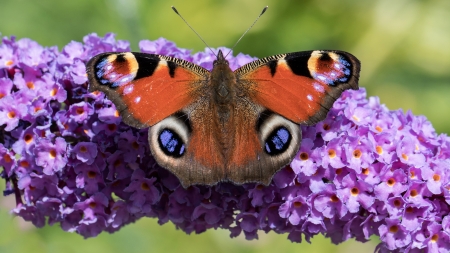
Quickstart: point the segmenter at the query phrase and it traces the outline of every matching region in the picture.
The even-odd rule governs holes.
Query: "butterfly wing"
[[[211,109],[214,104],[210,102],[208,88],[210,72],[204,68],[183,60],[166,56],[138,53],[106,53],[95,56],[87,64],[87,71],[90,84],[90,91],[102,91],[116,106],[125,123],[136,128],[144,128],[149,127],[149,143],[151,151],[158,164],[174,173],[185,187],[196,183],[205,184],[213,184],[225,179],[224,159],[220,152],[220,145],[215,137],[217,131],[214,127],[214,116]]]
[[[98,90],[104,92],[109,99],[115,104],[124,122],[131,126],[138,128],[143,128],[151,126],[171,115],[197,100],[205,86],[205,82],[209,75],[209,71],[199,66],[180,59],[160,55],[126,52],[124,53],[103,53],[92,58],[87,64],[87,71],[90,85],[89,90],[94,91]]]
[[[240,131],[240,135],[253,140],[256,135],[260,143],[258,147],[251,148],[257,153],[248,157],[246,166],[240,166],[236,163],[231,163],[228,168],[228,176],[237,182],[254,181],[268,184],[275,173],[281,168],[292,161],[299,148],[301,140],[301,130],[299,124],[314,124],[324,119],[335,101],[345,89],[358,89],[358,82],[360,67],[359,61],[351,54],[340,51],[308,51],[277,55],[255,61],[243,66],[235,71],[239,89],[246,95],[241,97],[254,108],[260,108],[250,115],[252,125]],[[249,145],[243,144],[243,148]],[[249,115],[247,112],[242,115]]]
[[[358,89],[358,83],[360,68],[360,61],[348,52],[327,50],[316,50],[276,55],[255,61],[243,66],[235,71],[238,79],[243,86],[247,89],[252,100],[274,112],[298,124],[314,124],[324,119],[335,101],[345,89]]]

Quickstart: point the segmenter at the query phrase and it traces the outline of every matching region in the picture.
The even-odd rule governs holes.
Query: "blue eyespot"
[[[287,128],[281,126],[272,131],[265,143],[265,150],[267,154],[272,155],[277,155],[282,153],[286,151],[289,146],[292,137],[290,133]]]
[[[159,145],[162,151],[168,156],[174,157],[177,158],[182,157],[185,152],[185,145],[181,138],[173,131],[169,129],[163,129],[159,135],[158,140]]]

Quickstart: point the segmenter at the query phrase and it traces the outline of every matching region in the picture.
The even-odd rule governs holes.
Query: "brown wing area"
[[[209,72],[205,69],[186,61],[165,56],[137,53],[106,53],[96,56],[88,62],[87,67],[90,86],[90,91],[101,90],[115,104],[125,123],[134,127],[141,128],[151,126],[192,103],[196,100],[206,84]]]
[[[248,181],[257,182],[262,181],[262,172],[258,170],[252,170],[248,168],[248,164],[252,161],[258,160],[258,153],[262,153],[261,143],[255,128],[255,124],[257,117],[257,113],[254,108],[248,108],[249,104],[243,104],[235,108],[227,121],[222,121],[216,116],[217,105],[211,100],[209,96],[204,96],[205,99],[201,99],[183,110],[184,113],[189,114],[190,123],[192,127],[186,147],[186,155],[177,159],[167,158],[157,155],[155,157],[163,158],[157,162],[171,171],[180,179],[184,187],[195,184],[201,184],[212,185],[222,181],[230,181],[241,184]],[[272,175],[263,175],[270,178]],[[152,132],[150,136],[156,137]],[[159,127],[158,123],[155,127]]]
[[[268,124],[266,132],[271,132],[270,128],[279,125],[286,126],[292,134],[292,140],[286,152],[276,156],[271,156],[264,151],[265,136],[257,130],[257,121],[266,108],[250,101],[248,97],[243,96],[238,98],[233,105],[234,109],[225,122],[221,122],[214,114],[217,105],[209,101],[197,105],[193,104],[196,108],[191,114],[192,126],[193,130],[188,144],[186,157],[177,168],[172,167],[173,172],[178,175],[184,186],[195,184],[204,184],[211,185],[221,181],[229,181],[239,184],[250,182],[255,182],[268,185],[275,173],[291,161],[293,157],[298,150],[301,138],[301,134],[299,126],[277,115],[270,116],[279,118],[276,123]]]
[[[243,66],[235,72],[238,78],[248,90],[252,100],[283,116],[288,119],[299,124],[314,124],[325,118],[330,108],[343,91],[347,89],[358,89],[358,82],[360,67],[359,61],[351,54],[340,51],[307,51],[274,56],[262,59]]]
[[[180,119],[172,116],[151,127],[150,126],[149,141],[151,148],[153,154],[159,164],[173,173],[177,176],[183,186],[186,187],[195,184],[214,184],[224,179],[225,171],[225,167],[224,158],[220,150],[220,145],[217,140],[212,116],[212,111],[208,109],[208,101],[200,100],[183,109],[183,113],[189,116],[189,120],[190,132],[187,128],[178,132],[185,133],[186,138],[182,138],[185,143],[185,153],[179,157],[170,156],[164,153],[157,141],[161,130],[165,128],[172,128],[177,131],[176,125],[182,126],[185,124],[172,123],[170,120],[175,122]],[[169,121],[165,126],[166,121]]]

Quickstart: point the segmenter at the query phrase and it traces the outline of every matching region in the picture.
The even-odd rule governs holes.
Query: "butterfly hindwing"
[[[103,53],[92,58],[87,64],[87,69],[90,85],[90,91],[101,90],[115,105],[126,124],[138,128],[144,128],[153,125],[180,110],[198,99],[201,89],[205,87],[205,81],[209,75],[209,71],[189,62],[179,59],[160,55],[126,52],[124,53]]]
[[[252,100],[298,124],[314,124],[324,119],[335,101],[345,89],[358,89],[358,82],[360,67],[360,62],[352,55],[344,51],[316,50],[276,55],[255,61],[243,66],[235,71],[237,78],[248,91]]]

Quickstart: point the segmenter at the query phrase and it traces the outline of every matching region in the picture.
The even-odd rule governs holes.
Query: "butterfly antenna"
[[[217,57],[217,56],[214,52],[201,36],[197,33],[183,17],[177,10],[174,6],[171,6],[172,9],[186,24],[201,40],[206,46],[206,47],[210,49],[213,54]]]
[[[225,56],[224,58],[226,58],[227,57],[229,53],[231,53],[234,48],[244,36],[255,24],[259,19],[266,11],[268,8],[268,6],[265,6],[262,11],[259,15],[255,20],[251,26],[247,29],[237,41],[230,50]]]

